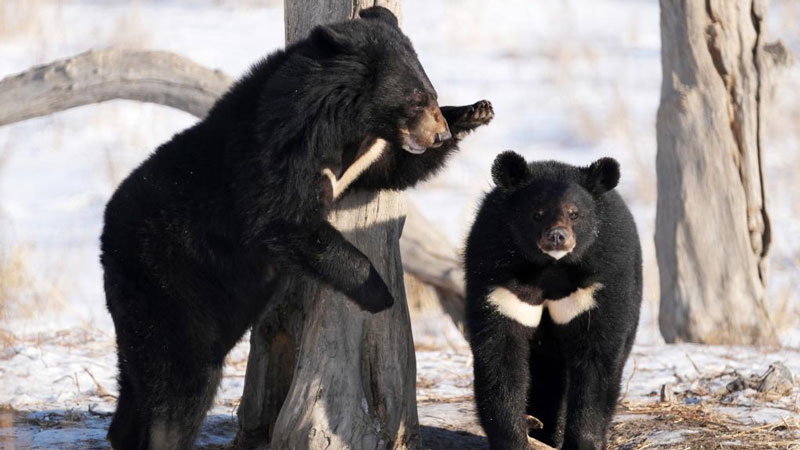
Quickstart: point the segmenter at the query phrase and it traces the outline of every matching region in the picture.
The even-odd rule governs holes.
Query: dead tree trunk
[[[420,447],[415,390],[415,360],[408,308],[405,301],[398,301],[390,310],[374,315],[361,312],[341,294],[308,279],[287,280],[276,309],[266,312],[251,334],[251,346],[242,401],[239,411],[240,429],[237,444],[244,448],[260,447],[270,442],[273,449],[403,449]],[[405,215],[403,195],[384,191],[376,196],[356,192],[343,198],[329,219],[347,238],[370,258],[398,299],[405,299],[399,243]]]
[[[243,447],[259,446],[270,442],[273,449],[401,449],[421,447],[415,395],[415,360],[408,309],[405,298],[399,240],[405,218],[404,196],[398,193],[384,192],[373,196],[363,193],[348,194],[340,201],[329,219],[347,238],[370,258],[399,301],[389,310],[376,315],[360,312],[341,294],[307,279],[291,280],[278,300],[282,305],[279,311],[266,313],[251,335],[251,347],[245,383],[245,391],[239,411],[240,431],[237,441]],[[336,1],[323,4],[308,0],[288,0],[285,6],[287,44],[304,38],[313,26],[322,23],[354,19],[360,9],[373,5],[372,1]],[[382,4],[398,13],[398,1]],[[286,303],[302,304],[306,307],[301,311]]]
[[[776,338],[765,304],[766,256],[770,241],[770,227],[765,202],[762,161],[764,117],[770,85],[770,72],[775,65],[775,47],[764,47],[764,2],[760,0],[725,0],[687,1],[661,0],[662,69],[663,73],[661,100],[657,118],[657,157],[658,197],[656,227],[656,245],[660,276],[660,328],[666,342],[738,343],[743,344],[770,343]]]

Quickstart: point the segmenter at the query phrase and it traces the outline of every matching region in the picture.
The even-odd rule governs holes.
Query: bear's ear
[[[620,165],[615,159],[608,157],[604,157],[594,162],[587,168],[583,169],[586,178],[585,187],[591,192],[596,195],[602,194],[615,188],[619,182],[620,176]]]
[[[493,163],[491,171],[493,179],[496,185],[502,189],[507,190],[511,190],[521,186],[529,179],[530,175],[527,163],[523,157],[517,153],[509,150],[498,155]]]
[[[396,28],[399,28],[398,18],[389,10],[386,8],[378,6],[374,6],[360,11],[359,16],[364,19],[379,20],[384,22]]]
[[[318,46],[323,49],[334,52],[342,52],[347,50],[353,46],[349,38],[332,27],[325,25],[320,25],[313,29],[310,36],[311,40]]]

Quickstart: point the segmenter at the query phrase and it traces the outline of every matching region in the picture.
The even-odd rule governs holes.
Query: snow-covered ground
[[[47,334],[36,333],[18,337],[16,342],[0,352],[2,385],[0,394],[0,449],[107,449],[104,439],[115,401],[115,357],[112,333],[75,328]],[[635,411],[637,405],[649,405],[658,401],[660,385],[673,384],[678,407],[686,405],[718,411],[730,416],[729,426],[756,427],[786,425],[786,429],[778,431],[786,439],[795,439],[800,446],[800,387],[795,386],[791,394],[768,400],[751,388],[723,396],[725,386],[739,375],[746,377],[763,374],[772,362],[782,362],[795,374],[800,373],[800,350],[759,350],[747,347],[685,345],[639,345],[635,346],[623,377],[622,409],[615,421],[619,423],[643,419],[625,411]],[[486,448],[476,417],[472,394],[472,362],[463,342],[456,342],[456,350],[417,350],[417,400],[426,448],[441,449]],[[199,448],[217,448],[231,442],[237,430],[235,413],[242,391],[249,344],[246,338],[228,357],[221,386],[198,442]],[[642,430],[642,436],[650,446],[657,446],[673,439],[674,435],[647,434]],[[686,432],[697,432],[687,425]]]
[[[628,397],[643,397],[682,371],[692,372],[691,360],[703,371],[713,371],[725,364],[747,373],[763,371],[772,360],[782,360],[797,373],[800,369],[800,214],[800,102],[800,64],[787,71],[778,90],[774,114],[767,131],[765,157],[768,203],[774,235],[770,259],[769,300],[786,348],[765,353],[749,349],[662,345],[657,326],[658,281],[653,244],[655,209],[655,118],[661,83],[658,1],[652,0],[511,0],[499,3],[474,0],[403,0],[403,24],[444,104],[463,104],[485,97],[493,102],[497,118],[491,125],[470,137],[442,175],[410,193],[413,202],[458,245],[469,227],[477,200],[490,186],[489,166],[496,152],[513,148],[531,159],[558,159],[584,164],[602,156],[613,156],[623,164],[623,176],[619,189],[632,208],[640,230],[645,258],[645,303],[637,346],[628,368],[632,375]],[[87,436],[101,444],[107,418],[86,413],[92,403],[100,413],[112,410],[115,367],[112,324],[104,306],[98,251],[103,206],[118,182],[156,146],[197,119],[165,107],[114,100],[0,128],[0,396],[0,404],[42,415],[25,418],[35,432],[19,438],[18,448],[68,448],[63,429],[47,421],[82,420],[93,429]],[[93,48],[116,47],[171,50],[238,77],[256,60],[283,45],[283,14],[280,1],[186,0],[0,0],[0,77]],[[454,385],[436,394],[456,398],[469,393],[469,354],[459,344],[457,353],[419,353],[420,399],[432,392],[424,380],[442,376],[442,367],[453,368]],[[204,437],[209,446],[231,437],[230,420],[240,396],[247,342],[236,348],[212,413],[221,432]],[[768,15],[771,37],[782,39],[800,56],[800,1],[774,0]],[[0,411],[0,448],[4,447],[10,419]],[[420,400],[422,418],[437,416],[432,405]]]

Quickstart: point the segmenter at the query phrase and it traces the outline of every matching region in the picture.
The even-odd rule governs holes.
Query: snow
[[[10,442],[18,448],[102,448],[116,393],[114,335],[94,329],[67,329],[54,334],[33,334],[22,336],[0,354],[3,364],[0,368],[0,405],[24,413],[25,421],[16,421],[13,430],[3,418],[4,410],[0,408],[0,444]],[[800,408],[800,387],[795,385],[792,394],[767,401],[749,388],[720,403],[716,394],[738,374],[746,377],[763,374],[772,362],[781,361],[795,374],[800,374],[800,351],[781,349],[768,350],[749,347],[704,346],[689,344],[666,345],[635,345],[623,375],[622,402],[651,403],[658,400],[658,390],[662,384],[671,383],[679,401],[706,405],[728,414],[745,425],[778,424],[796,419]],[[423,426],[449,430],[458,429],[480,434],[472,396],[472,361],[467,351],[417,350],[417,395],[420,421]],[[249,341],[246,337],[228,358],[222,383],[199,440],[200,448],[229,443],[236,433],[235,414],[243,386]],[[650,442],[668,443],[682,435],[677,432],[665,432],[649,437]],[[616,421],[633,420],[621,413]]]
[[[781,360],[795,373],[800,373],[800,186],[796,175],[800,169],[800,106],[792,93],[800,92],[800,64],[783,75],[766,137],[765,170],[773,234],[768,296],[785,348],[772,350],[684,345],[664,346],[657,329],[658,281],[653,240],[655,213],[655,120],[661,81],[658,1],[649,0],[559,0],[488,2],[477,0],[403,0],[403,27],[414,43],[443,104],[462,104],[484,98],[492,100],[497,117],[491,125],[469,137],[443,174],[408,194],[413,203],[457,245],[463,240],[481,195],[490,187],[489,165],[497,152],[513,148],[529,159],[558,159],[583,165],[605,155],[619,159],[624,170],[619,190],[629,204],[638,223],[645,259],[645,300],[637,343],[626,371],[626,398],[651,402],[661,383],[672,382],[678,392],[688,392],[703,374],[736,370],[743,374],[762,373],[772,361]],[[87,413],[112,411],[116,392],[113,326],[105,309],[97,247],[104,205],[118,182],[162,142],[197,119],[165,107],[114,100],[0,128],[0,256],[18,258],[16,278],[0,288],[0,343],[0,404],[36,414],[10,432],[0,410],[0,448],[12,432],[19,448],[102,448],[108,418]],[[0,77],[93,48],[142,48],[174,51],[235,77],[283,43],[283,13],[280,1],[193,0],[189,1],[5,0],[0,6]],[[431,350],[418,351],[420,415],[424,423],[433,424],[450,408],[462,408],[465,426],[475,422],[471,412],[471,363],[466,345],[449,323],[439,335],[426,334]],[[248,346],[246,338],[231,354],[201,445],[224,444],[235,432],[234,412],[241,394]],[[800,54],[799,6],[790,0],[774,0],[768,14],[770,32]],[[778,403],[755,409],[751,419],[759,423],[780,420],[789,407]],[[77,422],[79,427],[48,427],[48,423]],[[752,401],[746,392],[735,401]],[[666,432],[664,439],[680,439]]]

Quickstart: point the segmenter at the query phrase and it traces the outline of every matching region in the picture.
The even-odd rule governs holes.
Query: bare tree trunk
[[[275,309],[267,312],[251,334],[251,346],[245,383],[245,390],[239,410],[240,428],[237,444],[245,448],[260,447],[269,442],[274,449],[420,448],[415,390],[415,361],[408,309],[406,301],[398,301],[390,310],[374,315],[361,312],[339,293],[305,278],[288,280]],[[405,295],[398,242],[405,218],[404,201],[402,194],[387,191],[376,195],[357,192],[343,197],[329,219],[347,238],[370,258],[397,298],[404,299]]]
[[[341,294],[307,279],[290,281],[278,300],[305,304],[305,313],[284,310],[278,321],[268,312],[251,335],[251,348],[245,384],[245,391],[239,411],[240,431],[237,441],[243,447],[262,445],[269,441],[273,449],[413,449],[421,447],[416,406],[415,380],[416,370],[408,307],[405,298],[399,241],[405,218],[404,195],[393,192],[383,192],[376,195],[356,192],[347,195],[340,201],[329,219],[349,240],[369,257],[399,301],[389,310],[375,315],[360,312]],[[286,22],[287,44],[304,38],[314,25],[356,18],[359,9],[374,5],[371,1],[333,1],[323,4],[308,0],[286,1]],[[397,12],[398,1],[382,4]],[[285,391],[288,379],[293,380]]]
[[[317,287],[309,289],[312,301],[305,319],[293,382],[276,422],[272,437],[272,448],[311,449],[400,449],[420,447],[415,388],[416,365],[408,309],[405,299],[399,244],[405,213],[403,196],[393,192],[383,192],[374,197],[362,192],[346,196],[329,219],[350,241],[369,256],[399,301],[388,311],[375,315],[361,312],[342,295],[327,288]]]
[[[661,100],[657,120],[657,149],[658,198],[656,228],[656,244],[661,286],[660,329],[666,341],[751,344],[774,342],[775,333],[765,305],[766,257],[770,242],[770,228],[765,202],[762,161],[762,133],[770,83],[769,73],[774,65],[774,51],[765,51],[763,21],[765,6],[761,0],[727,0],[683,1],[661,0],[662,59],[663,73]]]
[[[390,10],[402,21],[400,0],[326,0],[322,1],[302,0],[284,0],[285,14],[285,31],[287,44],[293,43],[306,37],[314,26],[326,23],[339,22],[351,19],[357,18],[360,10],[375,6],[381,6]]]

